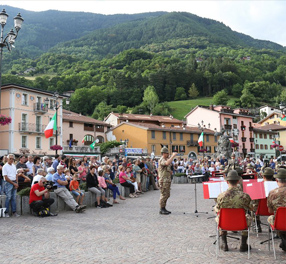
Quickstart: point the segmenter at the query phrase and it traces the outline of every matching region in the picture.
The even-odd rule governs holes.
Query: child
[[[72,178],[72,179],[69,186],[70,186],[70,189],[72,193],[76,196],[76,201],[79,205],[83,205],[82,204],[84,198],[84,194],[85,195],[83,191],[80,190],[79,185],[78,179],[77,175],[74,175]]]

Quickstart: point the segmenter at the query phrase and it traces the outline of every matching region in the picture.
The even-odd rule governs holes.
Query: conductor
[[[158,166],[159,182],[159,186],[161,194],[160,197],[160,209],[159,213],[165,215],[167,215],[171,213],[170,211],[166,210],[166,205],[167,201],[170,196],[171,178],[171,172],[172,174],[171,168],[171,164],[174,158],[174,157],[178,154],[174,152],[169,158],[169,153],[168,148],[164,147],[161,150],[162,157],[160,158]]]

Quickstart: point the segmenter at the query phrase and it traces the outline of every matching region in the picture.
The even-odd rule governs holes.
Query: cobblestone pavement
[[[214,219],[207,219],[214,214],[210,211],[215,203],[211,200],[203,200],[202,185],[198,183],[198,211],[206,211],[210,214],[200,214],[197,218],[195,213],[194,184],[177,184],[172,186],[171,197],[166,208],[173,212],[167,216],[159,215],[158,210],[159,191],[150,191],[140,197],[123,201],[111,208],[103,209],[91,208],[82,214],[77,214],[71,211],[61,212],[57,217],[37,218],[29,215],[18,218],[0,218],[0,263],[96,263],[153,263],[157,264],[166,263],[286,263],[286,253],[279,249],[279,241],[276,239],[277,261],[274,261],[273,251],[268,252],[268,243],[261,246],[259,242],[268,238],[267,228],[263,226],[263,233],[257,238],[255,233],[251,232],[251,259],[247,260],[247,253],[239,253],[239,242],[228,238],[230,251],[226,252],[220,251],[218,260],[215,256],[215,245],[212,245],[215,239],[208,236],[215,234],[215,224]],[[263,223],[267,220],[262,218]]]

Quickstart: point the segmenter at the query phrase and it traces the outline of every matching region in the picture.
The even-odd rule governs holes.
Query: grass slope
[[[213,97],[202,97],[198,98],[189,100],[175,101],[168,102],[168,104],[171,108],[171,114],[176,118],[180,120],[184,119],[184,116],[192,110],[195,106],[199,105],[208,106],[213,103]],[[228,105],[231,105],[235,102],[233,101],[237,98],[231,97],[228,102]]]

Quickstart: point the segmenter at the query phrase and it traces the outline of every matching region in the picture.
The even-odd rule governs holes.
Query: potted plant
[[[3,115],[0,114],[0,125],[2,125],[3,126],[8,124],[11,123],[12,120],[11,117],[7,117]]]
[[[52,150],[62,150],[63,148],[59,145],[53,145],[49,148]]]

